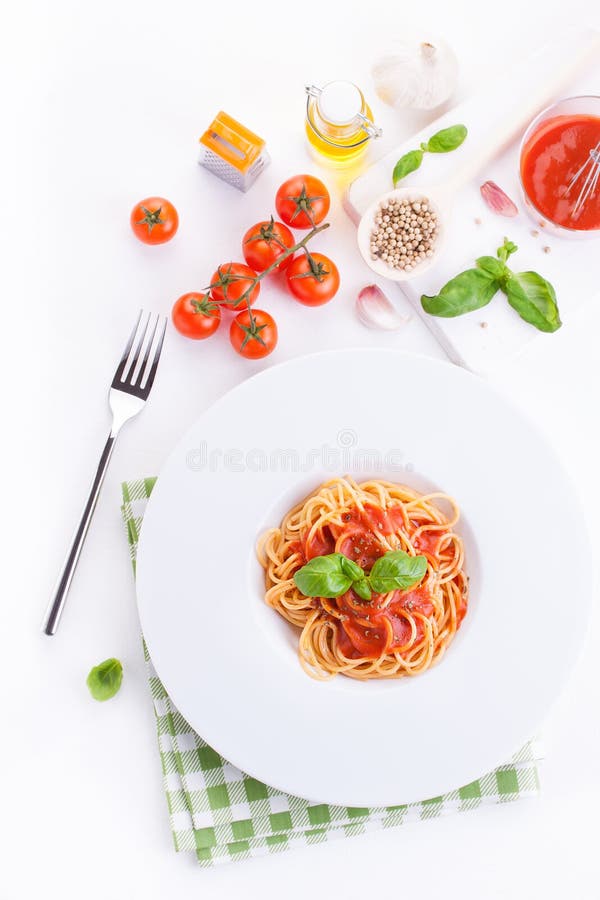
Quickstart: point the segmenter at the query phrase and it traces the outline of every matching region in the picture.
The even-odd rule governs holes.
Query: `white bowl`
[[[581,646],[591,607],[591,557],[578,501],[553,451],[530,423],[484,380],[448,363],[380,348],[333,351],[297,358],[247,379],[209,408],[176,447],[160,474],[144,518],[137,564],[137,591],[142,630],[159,677],[182,715],[213,748],[241,770],[289,794],[344,806],[389,806],[435,797],[473,781],[507,760],[532,736],[563,685]],[[284,513],[326,479],[348,472],[361,481],[373,477],[407,484],[422,492],[434,486],[454,494],[462,510],[457,530],[463,536],[470,587],[469,612],[441,663],[416,678],[362,682],[340,676],[326,683],[313,680],[303,671],[298,658],[298,632],[264,602],[264,573],[255,556],[256,540],[266,528],[278,525]],[[258,402],[275,415],[248,416]]]
[[[363,215],[359,223],[357,234],[359,248],[362,256],[369,267],[379,276],[397,282],[403,282],[422,275],[436,262],[445,236],[444,213],[445,206],[441,193],[437,190],[426,190],[411,188],[397,188],[386,193],[377,198],[369,207]],[[370,246],[375,217],[381,205],[393,199],[407,199],[411,202],[419,201],[427,203],[432,211],[436,213],[438,218],[438,231],[436,235],[433,255],[422,260],[409,272],[389,266],[386,261],[379,259],[372,259]]]

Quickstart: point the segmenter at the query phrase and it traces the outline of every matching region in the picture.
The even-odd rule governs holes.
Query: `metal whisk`
[[[571,214],[572,218],[576,219],[583,208],[584,204],[594,196],[600,179],[600,140],[594,148],[590,149],[588,158],[571,180],[565,192],[564,196],[568,196],[577,183],[585,174],[585,178],[582,184]]]

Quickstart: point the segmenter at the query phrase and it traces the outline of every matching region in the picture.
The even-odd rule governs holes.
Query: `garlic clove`
[[[434,109],[446,101],[455,90],[458,76],[458,61],[453,51],[446,42],[440,39],[423,40],[403,39],[394,43],[373,65],[372,70],[376,93],[386,103],[397,108]]]
[[[398,330],[409,321],[410,317],[403,316],[399,313],[385,294],[377,285],[372,284],[365,287],[359,292],[356,302],[356,310],[359,320],[368,328],[391,331]]]
[[[495,213],[507,217],[515,217],[518,213],[518,209],[516,205],[500,187],[494,181],[486,181],[480,188],[481,196],[489,208]]]

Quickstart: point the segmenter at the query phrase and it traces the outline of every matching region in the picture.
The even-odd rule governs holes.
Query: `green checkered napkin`
[[[159,748],[171,825],[176,851],[193,851],[202,866],[277,852],[291,848],[399,825],[412,820],[433,818],[452,811],[464,811],[485,804],[507,802],[534,795],[539,791],[538,768],[540,753],[535,743],[528,743],[510,762],[467,786],[445,795],[405,806],[382,808],[349,808],[311,802],[282,793],[246,775],[225,760],[196,734],[174,706],[160,681],[144,647],[149,681],[157,722]],[[139,533],[146,505],[156,479],[149,478],[123,484],[123,515],[127,530],[134,573]]]

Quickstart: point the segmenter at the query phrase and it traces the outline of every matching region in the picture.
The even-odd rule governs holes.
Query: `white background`
[[[584,656],[543,730],[547,755],[541,799],[497,807],[208,871],[172,850],[135,608],[132,578],[119,512],[120,481],[157,472],[176,438],[212,400],[253,371],[304,352],[328,347],[382,345],[442,356],[423,324],[413,319],[402,333],[391,336],[365,330],[354,318],[354,294],[370,277],[355,251],[353,228],[336,201],[330,230],[319,243],[341,267],[343,286],[336,300],[321,310],[304,309],[271,286],[263,303],[279,317],[280,345],[265,363],[247,363],[231,353],[225,330],[204,346],[184,341],[171,331],[149,406],[120,438],[59,634],[48,640],[38,627],[109,423],[105,394],[120,351],[139,305],[167,313],[179,294],[204,287],[217,264],[238,256],[241,232],[271,211],[275,187],[296,170],[316,169],[307,156],[303,141],[303,85],[348,76],[374,95],[367,70],[385,33],[402,34],[407,24],[422,30],[415,3],[373,1],[288,4],[114,2],[94,4],[56,0],[51,4],[23,2],[6,9],[0,38],[2,157],[2,324],[4,563],[0,615],[2,816],[0,898],[130,898],[334,895],[357,898],[390,891],[429,898],[597,897],[597,806],[600,800],[599,753],[600,637],[596,615]],[[596,305],[555,335],[541,337],[520,361],[510,361],[495,380],[543,428],[561,455],[582,496],[594,544],[600,541],[598,358],[600,311]],[[501,73],[541,38],[569,20],[593,24],[592,4],[554,0],[473,4],[430,0],[424,14],[454,44],[462,63],[460,96],[486,74]],[[239,194],[196,167],[197,138],[221,107],[266,137],[274,163],[247,195]],[[127,220],[134,201],[154,193],[169,196],[181,212],[180,232],[171,244],[149,249],[132,239]],[[88,694],[84,680],[91,665],[113,654],[125,662],[124,688],[113,702],[97,705]],[[386,130],[378,156],[427,120],[422,116],[397,115],[373,105]],[[564,629],[577,614],[578,597],[565,597]],[[590,245],[589,266],[598,266],[596,245]],[[337,179],[325,176],[335,194]]]

